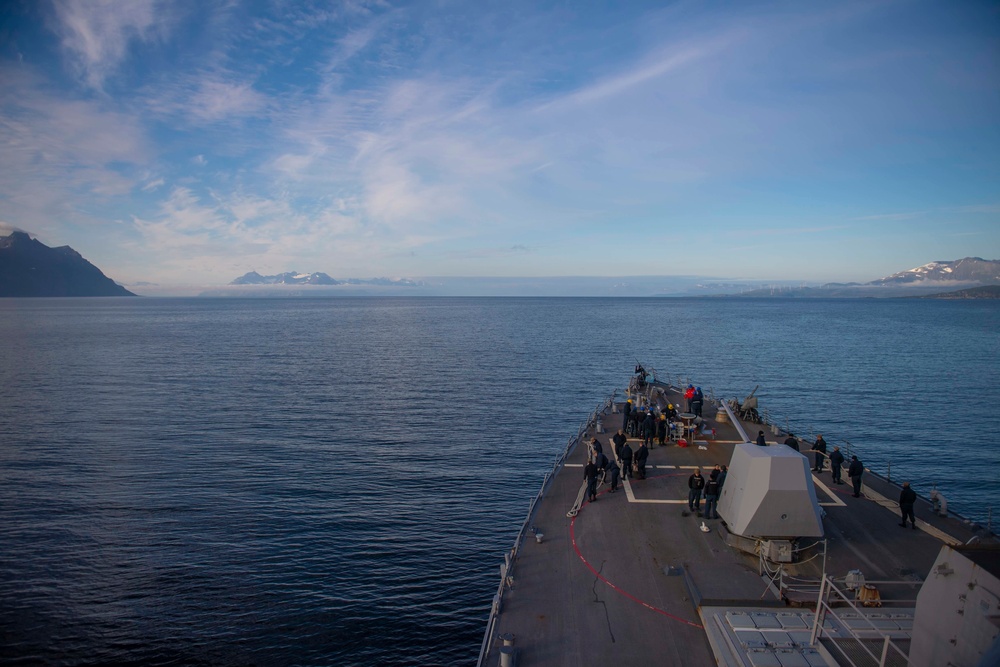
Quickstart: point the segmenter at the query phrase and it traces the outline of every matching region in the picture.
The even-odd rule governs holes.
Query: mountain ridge
[[[267,276],[262,275],[255,271],[251,271],[228,283],[231,285],[324,285],[328,286],[345,285],[411,286],[419,286],[423,283],[404,278],[397,279],[383,278],[362,279],[352,278],[344,280],[337,280],[322,272],[315,272],[307,274],[293,271]]]
[[[0,297],[137,296],[107,277],[102,271],[69,246],[49,247],[32,238],[26,232],[14,231],[8,236],[0,237]]]
[[[967,292],[962,298],[992,298],[990,290],[975,291],[979,288],[1000,285],[1000,260],[987,260],[977,257],[967,257],[957,260],[932,262],[865,283],[827,283],[817,287],[789,287],[756,289],[732,296],[751,297],[826,298],[930,296],[962,290]]]

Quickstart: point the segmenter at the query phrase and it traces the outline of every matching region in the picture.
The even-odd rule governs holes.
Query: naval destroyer
[[[725,400],[709,395],[695,411],[684,396],[688,382],[671,382],[639,364],[626,389],[596,408],[558,457],[533,501],[512,547],[505,556],[477,664],[526,667],[601,665],[720,665],[729,667],[1000,666],[1000,545],[990,530],[949,511],[946,498],[936,491],[915,500],[916,523],[901,525],[899,481],[865,469],[857,498],[847,471],[852,456],[864,457],[844,443],[843,484],[835,483],[828,456],[819,457],[814,440],[800,439],[797,450],[785,443],[790,435],[760,415],[755,397]],[[643,479],[634,473],[611,490],[610,467],[622,465],[612,437],[627,425],[625,411],[672,417],[662,445],[654,434]],[[692,510],[688,491],[695,468],[708,480],[716,466],[728,468],[717,502],[718,519],[706,512],[704,499]],[[592,499],[586,491],[585,466],[599,448],[608,460]],[[629,448],[636,451],[644,437],[641,430],[626,435]]]

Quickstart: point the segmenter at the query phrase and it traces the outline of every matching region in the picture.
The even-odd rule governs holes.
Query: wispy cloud
[[[853,218],[853,220],[864,221],[878,221],[882,220],[889,221],[907,220],[916,218],[925,214],[918,211],[916,212],[903,212],[880,214],[862,216]]]
[[[3,69],[0,73],[7,83],[0,87],[0,154],[0,192],[3,196],[7,215],[20,220],[22,224],[43,231],[66,220],[80,220],[94,200],[126,196],[143,177],[131,173],[149,160],[151,148],[140,123],[133,117],[108,106],[106,100],[82,100],[56,96],[45,90],[31,70]]]
[[[158,87],[145,101],[145,107],[151,112],[176,119],[183,123],[201,125],[255,116],[265,112],[270,103],[267,97],[256,90],[252,81],[245,80],[233,73],[222,71],[212,71],[189,75],[184,75]]]
[[[551,274],[592,266],[632,265],[635,253],[621,238],[662,239],[681,258],[722,233],[808,254],[818,240],[835,244],[863,230],[887,237],[911,226],[913,246],[948,214],[957,231],[997,244],[988,216],[1000,213],[988,160],[994,132],[975,147],[957,128],[993,128],[997,107],[993,72],[980,63],[996,35],[995,27],[926,29],[945,10],[852,2],[834,9],[756,4],[722,12],[692,4],[655,11],[626,3],[612,11],[570,11],[563,3],[520,3],[500,8],[459,3],[295,2],[171,4],[156,0],[51,0],[41,47],[20,44],[0,59],[0,196],[4,221],[42,233],[93,228],[102,248],[125,242],[136,277],[170,283],[171,275],[229,279],[251,268],[346,271],[353,275],[511,270]],[[943,56],[947,72],[964,69],[979,86],[957,86],[935,68]],[[986,165],[960,173],[955,165]]]
[[[1000,204],[986,204],[982,205],[971,205],[959,207],[958,210],[962,212],[971,213],[980,213],[987,214],[1000,213]]]
[[[61,40],[61,46],[71,59],[71,65],[89,85],[95,88],[101,88],[104,81],[118,66],[125,56],[130,43],[134,40],[146,40],[152,35],[160,34],[167,24],[159,14],[156,0],[56,0],[53,5],[52,28]]]
[[[851,225],[828,225],[826,226],[798,227],[793,226],[776,228],[744,229],[739,231],[739,235],[743,237],[763,237],[774,236],[783,237],[803,235],[825,234],[829,232],[841,231],[853,228]]]
[[[671,44],[660,48],[630,66],[556,99],[540,105],[537,111],[561,110],[590,104],[608,98],[613,97],[677,71],[722,52],[733,45],[740,37],[738,32],[727,35],[705,39],[694,43]]]

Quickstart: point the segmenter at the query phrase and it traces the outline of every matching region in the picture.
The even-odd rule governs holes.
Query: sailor
[[[668,421],[672,421],[676,419],[678,414],[676,409],[673,404],[668,404],[667,408],[666,415]]]
[[[619,452],[620,456],[622,474],[625,479],[632,478],[631,469],[633,457],[633,453],[629,444],[626,441],[621,447]]]
[[[704,399],[703,393],[700,387],[696,387],[695,390],[692,401],[692,412],[697,416],[701,418]]]
[[[646,478],[646,464],[648,457],[649,450],[647,448],[645,442],[642,442],[635,453],[635,464],[638,477],[641,480]]]
[[[694,386],[689,384],[686,390],[684,395],[686,403],[687,408],[686,412],[690,413],[692,409],[692,402],[695,394],[695,390]]]
[[[899,503],[902,516],[902,522],[900,526],[905,528],[908,517],[912,528],[916,530],[914,510],[914,506],[917,496],[911,487],[909,482],[904,482],[900,494]]]
[[[688,502],[690,511],[697,511],[700,517],[700,505],[702,490],[705,485],[705,480],[701,473],[701,469],[697,468],[693,474],[689,478],[689,491]]]
[[[721,495],[726,478],[728,474],[728,465],[721,465],[720,472],[718,479],[719,491],[719,495]]]
[[[789,433],[789,435],[784,442],[785,445],[788,446],[797,452],[800,451],[799,444],[793,433]]]
[[[716,469],[712,470],[704,488],[705,500],[705,517],[711,519],[718,519],[717,506],[718,497],[720,492],[719,477],[720,471],[716,465]]]
[[[595,451],[593,455],[593,460],[596,467],[599,474],[601,470],[606,470],[608,467],[609,459],[600,451]]]
[[[616,434],[612,438],[613,448],[614,454],[616,459],[620,458],[620,449],[623,444],[627,441],[627,437],[625,434],[623,429],[619,429]]]
[[[655,418],[651,410],[645,414],[642,424],[642,432],[643,444],[648,447],[652,445],[653,438],[656,430]]]
[[[827,444],[823,438],[822,434],[818,434],[813,448],[815,455],[815,465],[813,469],[814,472],[822,472],[825,458],[825,454],[827,450]]]
[[[760,430],[756,439],[756,444],[760,446],[766,446],[766,441],[764,431]]]
[[[665,446],[668,426],[667,418],[665,414],[661,414],[659,419],[656,424],[656,438],[661,446]]]
[[[638,426],[640,422],[640,414],[639,410],[633,409],[629,415],[626,431],[631,437],[638,437]]]
[[[834,483],[839,484],[843,484],[841,473],[841,469],[844,462],[844,456],[839,446],[835,446],[830,456],[831,471]]]
[[[610,492],[615,493],[617,489],[619,480],[619,470],[618,463],[612,460],[608,460],[606,469],[610,477]]]
[[[603,453],[603,446],[595,436],[591,440],[591,447],[595,453]]]
[[[862,484],[862,477],[864,470],[863,463],[858,459],[856,455],[852,455],[850,465],[848,471],[849,476],[853,485],[853,497],[859,498]]]
[[[628,399],[624,405],[623,410],[623,428],[627,430],[629,423],[630,419],[630,415],[632,408],[632,399]]]
[[[584,478],[587,483],[587,495],[590,502],[596,501],[596,496],[597,466],[593,459],[589,459],[584,469]]]

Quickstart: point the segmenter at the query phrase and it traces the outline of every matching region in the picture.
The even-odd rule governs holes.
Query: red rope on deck
[[[596,577],[618,593],[631,600],[657,613],[692,627],[699,629],[704,629],[703,626],[667,612],[644,601],[624,590],[606,578],[592,566],[582,553],[575,539],[575,523],[578,517],[578,515],[571,520],[570,529],[571,542],[576,553],[580,559],[584,564]],[[603,495],[608,492],[604,491],[599,495]]]

